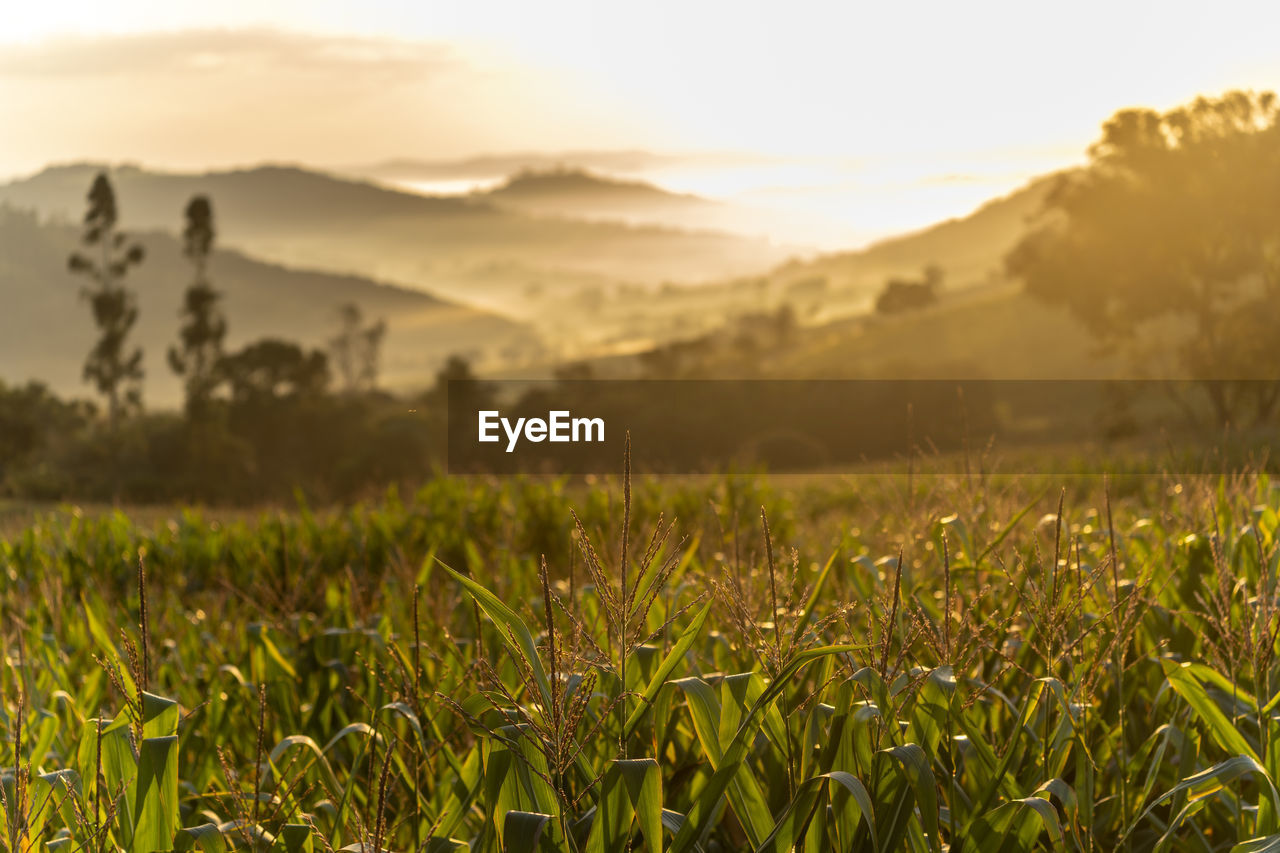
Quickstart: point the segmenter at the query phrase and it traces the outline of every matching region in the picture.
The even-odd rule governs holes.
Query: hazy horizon
[[[782,223],[770,236],[784,241],[801,231],[819,248],[851,247],[962,215],[1044,173],[1081,163],[1103,120],[1125,106],[1168,108],[1196,96],[1237,88],[1280,88],[1280,60],[1265,34],[1280,26],[1280,9],[1249,3],[1227,4],[1207,20],[1194,4],[1084,4],[1069,16],[1009,3],[903,10],[822,3],[655,5],[639,10],[560,1],[529,8],[508,1],[426,8],[392,0],[364,4],[233,1],[209,8],[130,0],[107,9],[88,2],[55,2],[23,10],[0,37],[0,94],[25,131],[0,139],[0,180],[31,173],[51,163],[94,160],[189,172],[281,161],[330,170],[394,160],[446,161],[523,152],[648,151],[666,158],[661,166],[600,171],[769,212]],[[1197,51],[1170,52],[1169,43],[1196,43]]]
[[[500,379],[537,386],[512,404],[537,408],[581,380],[600,390],[656,381],[867,381],[888,395],[840,407],[816,384],[793,403],[758,390],[742,406],[701,395],[632,400],[609,416],[613,436],[692,447],[703,462],[728,449],[736,460],[812,468],[906,452],[912,478],[917,451],[964,447],[965,467],[997,426],[1030,448],[1077,434],[1092,445],[1133,440],[1168,447],[1170,418],[1204,421],[1196,441],[1241,428],[1269,438],[1280,421],[1280,392],[1267,356],[1280,316],[1280,156],[1280,4],[1082,1],[1069,6],[996,0],[896,4],[819,0],[654,0],[645,4],[504,0],[227,0],[213,5],[154,0],[48,0],[6,10],[0,52],[0,234],[0,496],[263,500],[304,487],[339,497],[436,475],[448,460],[447,422],[475,425],[475,412],[447,409],[450,396],[486,405]],[[947,393],[919,406],[894,392],[898,382],[1010,381],[1009,394]],[[1195,383],[1167,407],[1114,383],[1150,378]],[[685,409],[715,425],[759,423],[763,433],[696,437],[683,424]],[[821,435],[752,419],[754,408],[821,425]],[[913,425],[939,421],[950,438],[936,443]],[[650,420],[677,429],[678,443],[648,429]],[[1087,380],[1101,393],[1062,395]]]
[[[742,226],[723,228],[747,236],[760,236],[802,251],[856,250],[886,239],[970,214],[990,202],[1016,191],[1037,177],[1079,164],[1080,160],[1043,163],[1040,168],[976,170],[961,174],[911,176],[887,163],[865,164],[834,158],[772,158],[723,152],[626,152],[639,162],[626,166],[600,166],[597,161],[609,161],[622,152],[603,151],[483,153],[474,157],[413,161],[417,165],[453,170],[474,160],[547,160],[559,167],[584,171],[601,177],[643,182],[673,194],[686,194],[729,205],[750,215]],[[275,166],[294,167],[373,182],[394,189],[421,195],[461,197],[498,188],[524,169],[514,166],[474,172],[470,177],[446,177],[422,180],[397,176],[386,166],[394,161],[408,164],[412,157],[367,164],[325,164],[269,160],[198,167],[164,167],[132,160],[111,161],[85,158],[45,164],[32,172],[0,177],[0,182],[25,179],[48,168],[92,163],[117,168],[135,167],[147,171],[185,174],[245,170]],[[369,174],[385,168],[387,175]]]

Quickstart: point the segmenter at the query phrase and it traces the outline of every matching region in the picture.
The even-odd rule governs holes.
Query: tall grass
[[[1266,476],[1247,473],[1221,480],[1157,478],[1123,484],[984,478],[779,482],[756,476],[687,482],[438,482],[416,495],[328,514],[307,509],[229,524],[188,512],[147,530],[122,515],[51,514],[0,544],[3,629],[0,850],[676,850],[1280,850],[1280,610],[1280,491]]]

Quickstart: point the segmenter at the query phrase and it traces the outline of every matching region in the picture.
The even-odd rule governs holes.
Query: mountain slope
[[[997,283],[1003,276],[1003,258],[1027,230],[1028,220],[1041,210],[1048,193],[1058,178],[1056,174],[1034,180],[1011,194],[989,202],[967,216],[946,221],[917,232],[882,241],[862,250],[823,255],[808,261],[787,263],[776,270],[771,277],[791,282],[824,278],[829,292],[840,293],[859,302],[865,311],[889,276],[917,276],[925,265],[935,264],[943,268],[947,289],[953,290],[980,284]]]
[[[533,334],[520,324],[412,290],[384,285],[365,278],[286,268],[256,261],[235,251],[219,250],[211,258],[210,273],[215,287],[224,294],[223,306],[229,322],[228,349],[270,335],[321,347],[337,330],[337,306],[354,301],[368,318],[386,318],[389,328],[383,351],[383,381],[388,387],[425,385],[448,354],[465,353],[482,363],[525,358],[539,346]],[[7,381],[43,380],[61,394],[87,395],[92,391],[80,378],[81,366],[95,333],[88,307],[79,295],[83,282],[66,270],[68,254],[78,246],[79,230],[69,225],[40,224],[32,214],[0,207],[0,377]],[[160,232],[136,234],[146,249],[146,261],[129,273],[128,286],[137,293],[140,313],[134,340],[145,349],[146,399],[152,405],[174,405],[180,400],[180,384],[166,364],[165,351],[178,337],[180,299],[192,272],[176,239]]]
[[[623,208],[633,205],[691,206],[713,208],[718,205],[692,195],[672,193],[645,182],[624,180],[576,169],[555,169],[543,171],[526,170],[516,173],[500,186],[479,196],[498,204],[545,206],[551,209],[581,205],[589,207],[600,206]]]
[[[120,205],[122,226],[128,229],[180,229],[181,212],[191,195],[206,194],[212,199],[222,244],[277,262],[388,279],[466,301],[494,304],[496,298],[537,278],[551,278],[575,289],[591,277],[639,283],[714,279],[767,269],[785,258],[784,251],[765,242],[712,233],[686,233],[672,229],[534,216],[478,198],[427,197],[293,167],[270,166],[245,170],[199,174],[158,173],[133,167],[109,168]],[[99,166],[84,164],[49,168],[38,174],[0,187],[0,201],[77,221],[84,210],[86,191]],[[495,281],[495,267],[510,272]]]
[[[473,198],[506,209],[532,214],[598,222],[615,222],[637,225],[742,235],[764,242],[779,218],[777,214],[704,198],[695,195],[671,192],[646,182],[621,179],[582,169],[556,168],[542,171],[527,170],[517,173],[495,189],[471,194]]]
[[[574,169],[605,173],[635,174],[666,167],[685,166],[728,167],[769,163],[774,159],[765,156],[737,153],[663,154],[640,150],[587,150],[555,152],[522,152],[494,155],[485,155],[453,160],[421,160],[402,158],[376,163],[338,167],[332,171],[359,178],[396,182],[424,182],[500,179],[522,171],[545,171],[561,169]]]
[[[976,287],[945,294],[936,306],[895,316],[870,316],[845,319],[806,330],[789,348],[769,364],[771,377],[807,377],[900,379],[915,378],[1061,380],[1117,378],[1136,375],[1133,363],[1117,354],[1101,352],[1085,327],[1061,307],[1047,305],[1026,294],[1015,284]]]

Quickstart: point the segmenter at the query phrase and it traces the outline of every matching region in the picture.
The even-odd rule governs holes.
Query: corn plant
[[[1280,849],[1280,492],[1263,472],[1246,471],[1226,479],[1152,477],[1106,484],[1086,478],[931,478],[786,482],[755,475],[696,481],[438,481],[413,494],[335,511],[300,507],[255,518],[163,512],[154,524],[117,512],[97,516],[66,507],[7,533],[0,543],[3,666],[0,670],[0,851],[316,850],[401,851],[1054,851]]]

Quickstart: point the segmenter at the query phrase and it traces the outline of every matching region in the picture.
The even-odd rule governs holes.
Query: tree
[[[381,319],[365,327],[361,310],[356,303],[347,303],[339,307],[340,333],[329,341],[329,349],[339,374],[342,378],[344,390],[350,393],[373,390],[376,386],[380,363],[381,346],[387,330],[386,321]]]
[[[449,356],[436,373],[434,384],[422,394],[421,400],[425,408],[442,414],[452,409],[460,412],[491,407],[496,396],[492,386],[479,378],[475,373],[467,356],[454,354]]]
[[[1265,377],[1267,343],[1280,318],[1280,110],[1274,93],[1231,92],[1218,99],[1204,98],[1162,114],[1145,108],[1120,111],[1104,124],[1101,139],[1090,148],[1088,166],[1063,176],[1048,197],[1038,225],[1006,258],[1006,267],[1035,296],[1071,310],[1105,346],[1132,348],[1159,324],[1184,330],[1173,345],[1175,356],[1191,378],[1204,384],[1220,421],[1232,421],[1251,402],[1259,419],[1267,416],[1277,400],[1273,384],[1241,381]]]
[[[61,401],[40,382],[30,381],[23,386],[10,386],[0,380],[0,493],[7,492],[14,484],[9,481],[14,471],[35,458],[50,445],[73,434],[88,421],[92,408],[91,404]]]
[[[89,206],[84,219],[83,245],[97,250],[97,259],[78,252],[71,253],[68,264],[71,271],[88,277],[92,283],[81,292],[90,302],[99,337],[86,359],[83,371],[84,380],[93,384],[108,399],[108,426],[114,432],[122,412],[141,407],[142,349],[128,345],[128,336],[139,317],[134,295],[123,287],[123,281],[129,269],[144,260],[144,247],[117,231],[118,212],[114,191],[106,174],[98,173],[87,196]]]
[[[936,265],[931,264],[924,269],[922,278],[918,281],[899,278],[890,278],[876,300],[875,307],[877,313],[889,315],[920,309],[937,303],[937,291],[941,288],[944,277],[942,269]]]
[[[275,339],[263,339],[221,359],[218,368],[220,376],[230,383],[233,404],[242,405],[267,403],[288,397],[312,397],[323,394],[329,382],[329,373],[326,355],[317,349],[307,353],[296,343]]]
[[[189,419],[196,422],[207,416],[209,403],[219,382],[217,367],[223,353],[223,342],[227,329],[226,321],[218,306],[221,294],[212,287],[207,275],[208,262],[215,237],[212,207],[206,196],[196,196],[191,199],[185,211],[186,226],[183,232],[184,254],[194,266],[194,276],[186,291],[181,315],[185,321],[180,331],[181,347],[170,347],[168,354],[169,363],[174,372],[185,379],[186,409]]]

